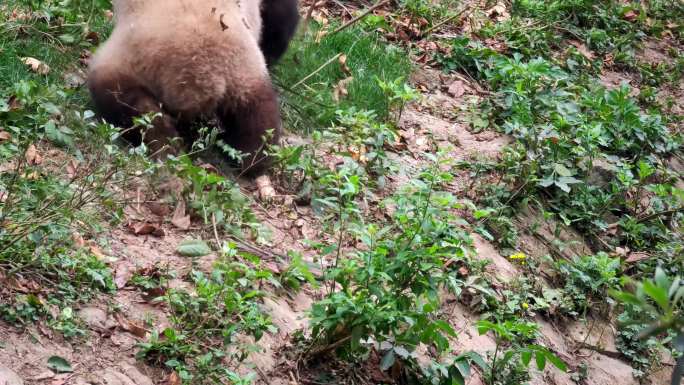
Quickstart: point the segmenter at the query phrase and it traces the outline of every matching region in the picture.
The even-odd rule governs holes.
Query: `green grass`
[[[112,143],[112,136],[118,132],[111,127],[100,123],[88,112],[88,93],[82,88],[70,89],[62,76],[78,66],[81,52],[93,46],[85,37],[95,29],[102,38],[109,27],[102,2],[75,1],[69,2],[11,0],[0,5],[0,129],[11,136],[0,142],[0,163],[5,169],[0,174],[0,194],[3,198],[0,210],[0,275],[15,283],[0,288],[0,319],[19,326],[45,322],[66,337],[79,337],[85,335],[71,311],[73,305],[90,300],[99,293],[110,293],[115,289],[110,267],[89,247],[101,243],[100,232],[108,222],[115,224],[122,218],[121,207],[113,193],[114,189],[125,189],[134,168],[142,165]],[[21,61],[22,57],[33,57],[48,65],[51,71],[45,76],[34,72]],[[43,158],[43,162],[27,162],[25,153],[32,145]],[[46,148],[62,151],[62,156],[47,156]],[[70,160],[78,165],[70,174]],[[84,246],[78,238],[93,242]]]
[[[290,129],[308,133],[321,126],[327,126],[335,119],[335,110],[348,108],[352,106],[368,110],[374,110],[381,118],[388,117],[388,106],[386,98],[376,81],[376,77],[383,81],[391,82],[398,78],[408,76],[411,66],[407,53],[398,47],[386,44],[375,32],[367,32],[359,27],[351,27],[341,32],[324,36],[318,44],[314,41],[318,30],[312,25],[307,35],[292,42],[290,49],[277,68],[275,77],[283,89],[283,97],[287,106],[286,112]],[[348,86],[348,97],[336,103],[333,98],[334,86],[347,77],[338,61],[329,64],[305,82],[295,87],[298,82],[314,72],[330,59],[340,53],[347,56],[347,64],[354,79]]]
[[[66,5],[60,5],[55,1],[33,1],[9,0],[0,6],[0,89],[5,89],[22,80],[32,80],[44,86],[63,83],[63,74],[77,65],[79,56],[83,50],[92,48],[92,43],[86,39],[91,32],[103,39],[111,28],[111,24],[103,13],[108,1],[73,1]],[[24,57],[33,57],[48,65],[52,70],[46,75],[41,75],[31,71],[20,59]],[[19,17],[12,16],[15,9]]]

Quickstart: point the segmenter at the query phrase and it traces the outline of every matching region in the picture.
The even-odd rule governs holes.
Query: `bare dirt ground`
[[[133,235],[125,228],[111,229],[110,246],[105,255],[112,258],[117,277],[123,285],[115,296],[102,298],[77,310],[92,333],[85,341],[73,343],[61,339],[40,325],[22,332],[0,324],[0,339],[5,348],[0,350],[0,378],[5,381],[3,385],[61,384],[142,385],[166,383],[166,376],[158,370],[135,361],[136,345],[147,334],[125,326],[130,322],[136,325],[152,324],[158,330],[169,324],[164,307],[150,304],[139,291],[125,286],[126,279],[136,270],[152,266],[167,266],[182,276],[192,268],[193,260],[178,255],[175,251],[178,244],[194,232],[177,230],[167,222],[171,219],[167,214],[163,237]],[[457,108],[470,96],[466,93],[458,97],[446,96],[437,86],[435,91],[424,92],[422,103],[410,107],[404,115],[399,128],[408,136],[409,155],[395,155],[405,164],[420,165],[410,153],[423,151],[430,145],[453,145],[453,156],[460,158],[475,156],[496,157],[498,152],[510,140],[503,135],[487,131],[477,134],[470,133],[462,122],[447,119],[428,112],[431,106]],[[568,323],[553,323],[539,318],[543,340],[572,366],[582,362],[587,364],[588,379],[584,383],[588,385],[637,384],[631,374],[631,367],[620,359],[615,347],[613,326],[598,318]],[[274,292],[263,300],[263,311],[270,315],[279,332],[266,335],[259,343],[263,351],[251,355],[243,369],[258,368],[257,384],[292,384],[294,373],[282,373],[285,358],[279,352],[288,345],[292,332],[306,327],[307,310],[320,293],[305,289],[294,298]],[[316,219],[308,207],[272,205],[267,209],[255,204],[254,209],[273,233],[273,251],[283,255],[289,250],[298,250],[311,255],[300,240],[318,238]],[[455,345],[461,351],[473,350],[484,353],[495,346],[490,336],[478,336],[473,325],[479,318],[453,299],[444,304],[459,335]],[[492,260],[489,273],[495,281],[507,281],[518,274],[517,267],[499,253],[494,245],[477,235],[473,235],[478,258]],[[535,376],[533,384],[571,385],[575,383],[568,375],[548,370]],[[46,359],[55,354],[70,360],[74,368],[74,373],[56,375],[45,366]],[[537,237],[525,236],[524,249],[531,255],[543,255],[552,252]],[[126,211],[129,218],[150,217],[149,207],[130,206]],[[215,256],[209,255],[194,262],[201,269],[208,270]],[[467,175],[456,180],[454,190],[466,194]],[[665,384],[668,373],[664,370],[653,375],[652,384]],[[436,78],[442,82],[434,69],[420,71],[413,77]],[[569,253],[579,254],[588,248],[578,241]],[[582,239],[567,229],[563,237]],[[476,374],[468,383],[473,385],[482,383]],[[182,280],[173,280],[170,285],[186,285]],[[534,213],[530,213],[523,221],[534,220]],[[410,172],[396,181],[411,177]],[[244,188],[254,188],[246,181]],[[551,232],[542,230],[551,239]],[[550,228],[559,224],[545,224]]]

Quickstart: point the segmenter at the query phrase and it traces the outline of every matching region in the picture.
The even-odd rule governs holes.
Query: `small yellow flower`
[[[525,302],[522,303],[522,308],[526,310],[529,308],[529,304]]]
[[[525,260],[527,257],[524,253],[520,252],[518,253],[516,253],[509,256],[509,259],[514,260]]]

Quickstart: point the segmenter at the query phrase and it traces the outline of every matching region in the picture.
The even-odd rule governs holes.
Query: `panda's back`
[[[214,109],[218,103],[225,102],[226,94],[239,97],[245,85],[254,84],[254,80],[267,76],[266,65],[258,45],[261,23],[259,12],[259,0],[214,0],[208,1],[186,0],[119,0],[115,5],[115,11],[120,13],[117,17],[117,24],[109,41],[103,46],[94,59],[95,61],[116,63],[137,76],[146,84],[150,85],[156,97],[164,103],[165,107],[175,112],[192,116],[199,112]],[[122,56],[116,51],[126,46],[127,54]]]

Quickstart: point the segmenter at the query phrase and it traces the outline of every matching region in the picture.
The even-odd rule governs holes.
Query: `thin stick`
[[[291,87],[291,89],[295,89],[295,88],[308,80],[334,61],[338,59],[342,54],[343,53],[338,53],[338,54],[334,56],[314,71],[299,81]]]
[[[211,215],[213,229],[213,233],[215,238],[216,244],[218,249],[221,249],[222,246],[219,235],[218,236],[217,224],[215,216],[215,213],[212,212],[212,217]]]
[[[678,208],[664,211],[653,213],[637,219],[637,223],[641,223],[646,222],[652,219],[656,218],[660,216],[664,216],[673,214],[684,211],[684,207],[680,207]]]
[[[459,11],[455,14],[450,16],[438,23],[434,25],[423,33],[423,37],[428,35],[432,32],[437,29],[456,18],[460,17],[468,8],[469,7],[465,7]]]
[[[302,23],[302,27],[301,29],[300,36],[305,36],[308,29],[309,20],[310,20],[314,11],[317,7],[317,5],[324,3],[324,1],[313,0],[313,1],[307,12],[307,13]]]
[[[334,30],[331,34],[335,34],[338,33],[352,25],[360,20],[376,9],[388,3],[390,1],[388,0],[382,0],[362,13],[360,15]]]

